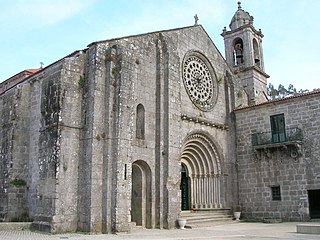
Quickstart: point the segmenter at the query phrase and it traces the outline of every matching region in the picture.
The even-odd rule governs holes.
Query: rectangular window
[[[271,186],[272,200],[275,201],[281,201],[281,195],[280,186],[273,186],[272,188]]]
[[[272,137],[272,143],[278,143],[286,141],[285,121],[285,119],[284,114],[279,114],[277,115],[270,116],[271,129]]]

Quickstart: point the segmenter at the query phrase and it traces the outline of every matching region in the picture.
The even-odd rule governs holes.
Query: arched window
[[[244,63],[243,52],[244,48],[243,50],[243,43],[242,39],[238,38],[236,39],[235,40],[233,45],[234,57],[234,65],[240,65]]]
[[[253,45],[254,61],[255,65],[259,67],[261,66],[260,59],[259,47],[256,39],[253,39]]]
[[[138,104],[136,114],[136,138],[139,139],[145,139],[145,110],[143,105],[142,104]]]

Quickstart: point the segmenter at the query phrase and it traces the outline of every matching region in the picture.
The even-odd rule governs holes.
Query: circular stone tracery
[[[215,98],[215,92],[214,94],[215,86],[215,80],[213,77],[212,70],[210,70],[208,65],[199,57],[193,54],[185,59],[183,66],[183,78],[185,87],[188,94],[193,103],[200,109],[204,111],[209,111],[214,106]]]

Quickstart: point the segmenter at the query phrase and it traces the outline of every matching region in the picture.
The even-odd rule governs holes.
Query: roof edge
[[[88,47],[88,48],[96,44],[108,42],[114,41],[127,38],[130,38],[144,36],[146,35],[159,33],[166,32],[175,31],[189,28],[198,27],[202,27],[204,29],[201,24],[195,24],[197,25],[192,25],[184,27],[180,27],[164,30],[155,31],[138,34],[129,35],[121,37],[119,37],[108,39],[97,41],[93,42],[86,46]]]
[[[280,98],[272,100],[265,102],[264,102],[254,105],[243,107],[237,108],[233,110],[235,112],[248,109],[257,107],[270,104],[281,102],[290,101],[290,100],[302,97],[304,97],[312,95],[320,94],[320,90],[314,90],[316,91],[312,91],[304,93],[298,94],[291,96],[283,98]]]
[[[73,52],[54,62],[50,64],[43,68],[40,68],[40,70],[33,73],[31,71],[36,69],[30,69],[24,70],[16,74],[11,77],[0,83],[0,87],[8,83],[12,77],[14,77],[24,72],[32,73],[31,74],[31,75],[23,79],[22,81],[18,82],[15,84],[6,89],[2,92],[0,94],[1,95],[5,94],[6,92],[20,84],[39,74],[48,68],[62,61],[67,58],[71,57],[79,53],[87,50],[87,48],[85,48],[85,49],[73,51]]]

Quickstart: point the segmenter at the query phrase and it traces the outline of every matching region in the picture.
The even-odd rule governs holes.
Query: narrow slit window
[[[141,104],[140,103],[137,107],[136,118],[136,138],[139,139],[145,139],[145,110],[143,105]]]

